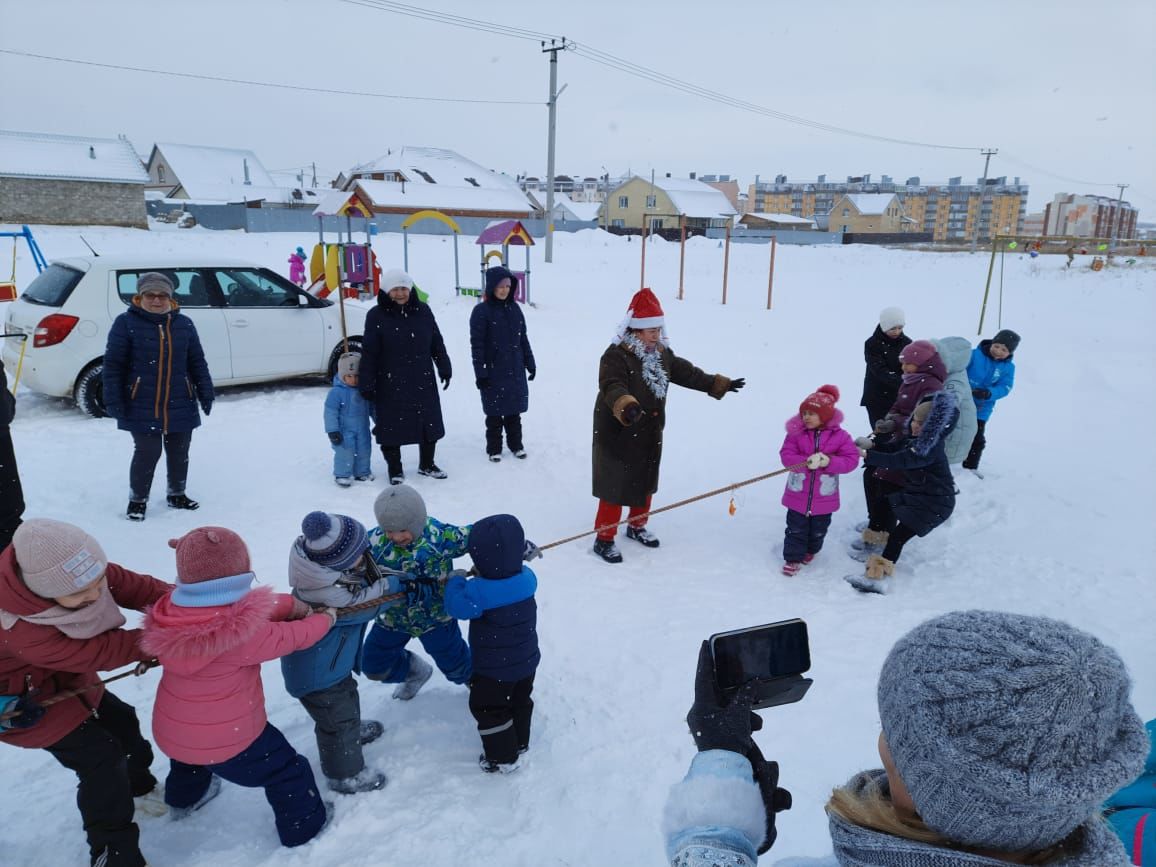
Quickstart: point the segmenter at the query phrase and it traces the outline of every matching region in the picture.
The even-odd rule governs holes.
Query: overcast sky
[[[745,187],[756,178],[889,174],[900,181],[917,174],[925,183],[983,174],[979,147],[999,147],[990,174],[1020,177],[1031,185],[1030,209],[1039,209],[1058,191],[1116,195],[1115,182],[1131,184],[1125,195],[1148,221],[1156,217],[1156,4],[1149,0],[1052,1],[1046,4],[1019,0],[873,0],[689,2],[682,0],[536,0],[409,0],[415,6],[551,34],[762,107],[874,135],[976,149],[972,151],[925,148],[825,132],[713,103],[606,67],[571,51],[560,54],[557,172],[578,175],[666,172],[731,174]],[[332,95],[178,78],[0,54],[0,128],[105,137],[126,133],[144,158],[155,140],[252,148],[270,170],[316,164],[327,176],[405,144],[448,147],[501,172],[546,175],[548,63],[537,42],[455,27],[338,0],[0,0],[0,48],[88,61],[330,89],[448,98],[521,100],[532,105],[485,105]]]

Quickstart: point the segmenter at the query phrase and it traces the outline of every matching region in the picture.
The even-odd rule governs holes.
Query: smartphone
[[[801,676],[811,668],[807,624],[799,618],[711,635],[709,640],[714,666],[715,681],[724,699],[728,701],[742,685],[751,680],[756,681],[753,710],[797,702],[803,698],[813,681]]]

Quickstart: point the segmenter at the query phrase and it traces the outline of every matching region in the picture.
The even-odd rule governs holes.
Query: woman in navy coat
[[[376,408],[376,423],[373,432],[387,463],[391,484],[401,484],[405,479],[401,458],[401,445],[419,444],[419,474],[443,480],[447,475],[434,462],[436,443],[445,433],[437,385],[434,376],[435,369],[444,389],[448,388],[452,371],[450,360],[432,310],[416,296],[413,278],[401,269],[391,269],[383,275],[376,306],[368,313],[365,324],[358,386],[362,396]]]
[[[536,374],[536,365],[527,334],[523,313],[515,299],[518,283],[517,279],[506,267],[498,266],[486,270],[484,300],[472,310],[470,322],[471,347],[476,383],[481,396],[486,428],[486,450],[491,462],[501,461],[503,428],[508,448],[518,459],[526,458],[522,437],[521,414],[528,409],[527,373],[531,381]]]
[[[192,431],[201,424],[198,406],[208,416],[215,396],[210,374],[194,323],[181,313],[173,298],[174,284],[168,276],[159,272],[147,272],[138,276],[137,291],[127,310],[116,318],[109,332],[103,364],[103,392],[107,413],[118,421],[118,428],[132,433],[135,448],[130,467],[130,498],[127,509],[128,520],[144,521],[154,473],[162,451],[166,454],[168,504],[171,508],[194,510],[200,505],[185,494]]]

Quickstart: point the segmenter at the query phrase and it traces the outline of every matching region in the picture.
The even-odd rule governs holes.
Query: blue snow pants
[[[334,478],[343,478],[369,476],[371,469],[372,439],[367,426],[364,430],[351,431],[347,429],[342,431],[343,440],[342,444],[332,446],[334,454]]]
[[[374,623],[365,641],[362,660],[362,672],[370,679],[390,683],[399,683],[404,681],[409,671],[409,655],[405,648],[412,635],[406,632],[387,629],[379,623]],[[458,684],[465,684],[472,676],[472,659],[470,650],[462,635],[457,620],[450,620],[419,636],[422,645],[448,680]]]

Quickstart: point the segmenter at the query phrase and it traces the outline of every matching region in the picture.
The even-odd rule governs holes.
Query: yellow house
[[[699,180],[665,177],[652,182],[639,176],[634,176],[609,192],[598,217],[600,223],[612,229],[640,230],[646,225],[650,231],[679,229],[681,217],[685,217],[687,230],[701,230],[708,228],[725,227],[738,212],[723,192]]]
[[[912,223],[906,218],[897,195],[893,193],[878,193],[874,194],[846,194],[836,200],[829,214],[828,231],[850,233],[898,233],[907,229]]]

